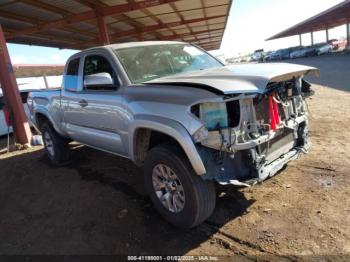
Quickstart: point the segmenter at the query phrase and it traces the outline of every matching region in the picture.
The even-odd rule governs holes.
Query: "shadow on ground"
[[[225,224],[243,214],[254,201],[246,199],[243,194],[234,188],[222,194],[228,188],[219,188],[217,207],[214,213],[206,223],[194,229],[188,230],[180,230],[166,223],[158,214],[145,193],[142,171],[128,160],[81,146],[72,149],[73,159],[72,163],[63,167],[52,167],[43,155],[43,150],[34,150],[30,152],[5,158],[0,161],[0,254],[151,254],[184,254],[205,242]]]

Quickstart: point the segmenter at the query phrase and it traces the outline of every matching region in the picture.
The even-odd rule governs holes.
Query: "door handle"
[[[88,106],[88,102],[85,100],[83,99],[78,102],[81,107],[85,107]]]

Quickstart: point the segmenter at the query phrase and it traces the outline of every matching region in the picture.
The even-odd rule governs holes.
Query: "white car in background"
[[[332,45],[327,43],[325,43],[317,45],[316,52],[317,56],[318,55],[329,53],[333,50],[333,46]]]
[[[28,93],[32,91],[46,90],[46,86],[43,77],[28,77],[26,78],[18,78],[16,79],[19,89],[24,107],[27,116],[29,116],[29,110],[27,104],[26,104]],[[0,85],[0,136],[6,135],[8,132],[8,127],[7,127],[3,110],[4,104],[4,99],[1,87]],[[56,88],[61,86],[62,80],[62,75],[58,76],[47,76],[47,80],[49,88]],[[9,129],[10,133],[12,133],[12,128]]]
[[[12,133],[12,127],[8,130],[3,109],[5,105],[4,98],[0,87],[0,136],[6,135],[8,132]],[[21,96],[22,100],[26,115],[28,116],[30,115],[28,107],[26,103],[27,97],[30,90],[22,92],[21,91]]]

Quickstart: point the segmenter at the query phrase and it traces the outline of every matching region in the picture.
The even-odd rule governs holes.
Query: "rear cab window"
[[[67,70],[65,75],[64,76],[64,89],[68,91],[77,91],[78,87],[78,82],[79,66],[80,58],[75,58],[70,61],[67,67]]]

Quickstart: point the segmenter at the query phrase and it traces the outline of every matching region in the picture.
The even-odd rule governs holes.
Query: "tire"
[[[180,228],[191,228],[200,224],[210,216],[215,208],[216,196],[214,183],[211,181],[205,181],[193,171],[192,167],[181,149],[171,144],[163,144],[152,149],[148,152],[145,162],[144,173],[145,185],[149,195],[156,209],[165,220],[174,225]],[[173,192],[173,196],[177,197],[178,201],[169,200],[173,205],[173,211],[164,205],[166,201],[162,202],[159,197],[160,191],[156,191],[154,184],[154,176],[158,178],[160,168],[172,171],[172,178],[176,177],[175,181],[177,193]],[[169,188],[162,188],[163,191],[169,190]],[[173,181],[171,185],[175,185]]]
[[[68,162],[69,158],[69,155],[68,140],[58,134],[48,122],[44,122],[40,128],[43,139],[46,154],[50,161],[53,165],[59,166]]]

